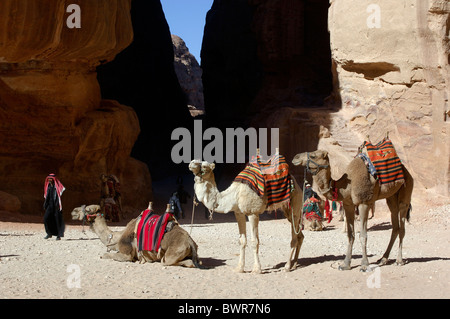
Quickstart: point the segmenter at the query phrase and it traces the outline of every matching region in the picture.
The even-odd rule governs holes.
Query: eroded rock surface
[[[56,173],[66,188],[63,198],[63,208],[70,213],[70,207],[98,202],[100,187],[100,173],[116,174],[121,181],[125,206],[138,207],[145,205],[151,195],[151,181],[148,168],[130,157],[130,153],[140,131],[137,116],[133,109],[110,100],[102,100],[96,72],[96,66],[114,59],[116,55],[131,43],[133,36],[130,14],[131,0],[76,1],[81,11],[81,28],[68,28],[67,19],[72,12],[67,12],[68,1],[53,0],[44,5],[32,0],[26,1],[5,0],[0,3],[0,176],[1,190],[17,197],[21,203],[21,211],[28,214],[42,214],[43,184],[48,173]],[[142,189],[140,194],[134,193],[136,184]]]

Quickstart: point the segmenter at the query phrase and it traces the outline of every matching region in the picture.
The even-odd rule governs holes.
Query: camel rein
[[[194,219],[195,207],[196,206],[195,203],[196,202],[195,199],[195,190],[194,188],[193,204],[192,214],[191,219],[191,223],[190,230],[189,234],[191,235],[193,226]]]

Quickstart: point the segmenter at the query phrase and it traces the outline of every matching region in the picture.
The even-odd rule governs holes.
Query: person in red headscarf
[[[65,189],[61,182],[57,179],[55,174],[49,174],[46,178],[44,186],[44,208],[45,212],[44,217],[44,223],[46,234],[45,239],[51,238],[53,236],[57,236],[56,240],[60,240],[64,235],[65,226],[62,211],[61,196]]]

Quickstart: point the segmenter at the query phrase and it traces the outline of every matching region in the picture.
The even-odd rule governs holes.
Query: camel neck
[[[343,194],[349,185],[348,180],[345,173],[341,178],[337,180],[333,180],[331,177],[329,178],[324,177],[320,178],[315,178],[315,182],[318,186],[318,190],[320,194],[329,200],[339,201],[343,201]]]
[[[221,192],[219,191],[215,182],[214,177],[210,179],[195,184],[195,190],[198,200],[202,202],[208,209],[214,212],[221,213],[227,213],[233,210],[234,205],[235,201],[235,184],[237,183],[232,183],[227,189]]]
[[[100,218],[96,218],[96,219],[92,225],[92,228],[95,233],[99,236],[99,238],[103,244],[108,245],[110,241],[111,235],[112,237],[112,232],[106,224],[105,220]]]

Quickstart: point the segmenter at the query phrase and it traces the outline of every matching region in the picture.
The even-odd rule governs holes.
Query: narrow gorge
[[[206,17],[201,59],[202,83],[186,75],[187,69],[174,66],[174,60],[181,58],[174,45],[183,46],[182,39],[172,36],[159,0],[50,0],[48,6],[39,6],[35,0],[2,0],[0,4],[0,196],[0,210],[35,215],[42,214],[42,187],[46,174],[56,172],[68,190],[63,197],[63,207],[71,208],[98,202],[100,173],[114,173],[120,178],[129,211],[145,208],[153,196],[152,181],[187,173],[187,165],[175,165],[169,156],[172,147],[171,132],[178,127],[193,128],[193,119],[188,105],[198,104],[205,127],[280,128],[280,151],[290,161],[295,154],[322,148],[332,153],[333,174],[338,178],[367,135],[376,143],[388,132],[402,160],[416,181],[413,204],[422,207],[448,202],[450,182],[450,107],[448,101],[450,90],[450,2],[443,0],[360,1],[324,0],[215,0]],[[67,6],[75,2],[81,9],[81,28],[69,28]],[[303,180],[303,171],[292,167],[296,177]]]

